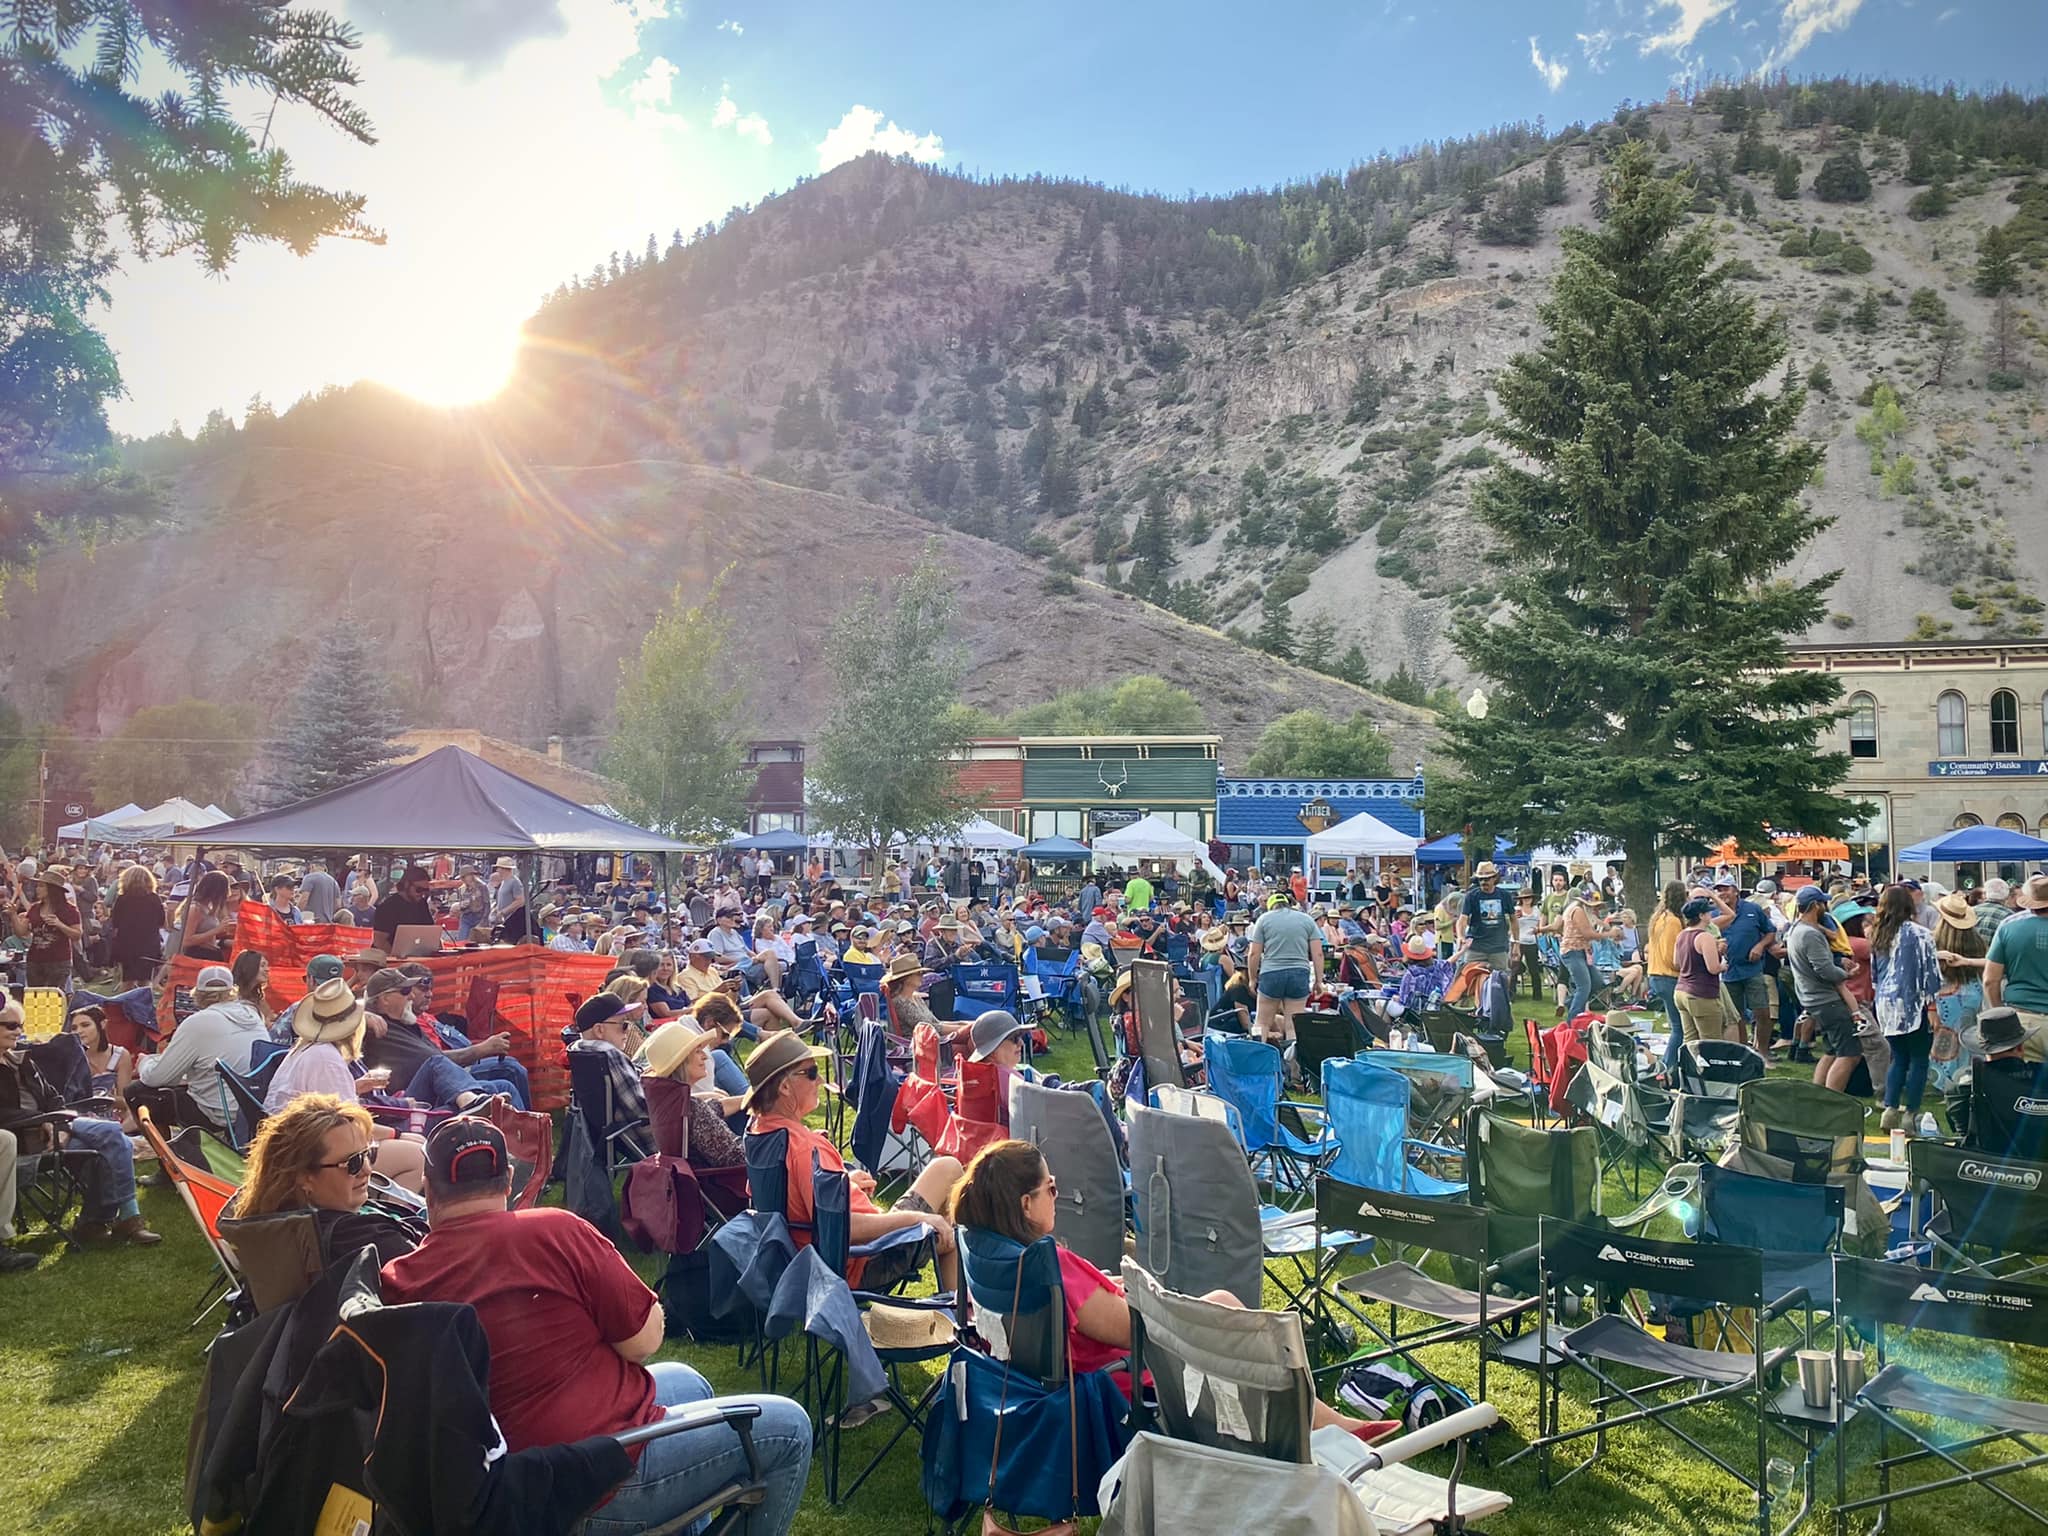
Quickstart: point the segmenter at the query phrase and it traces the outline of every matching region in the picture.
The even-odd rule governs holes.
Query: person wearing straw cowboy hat
[[[778,1030],[765,1035],[745,1066],[749,1086],[743,1102],[751,1115],[749,1134],[786,1133],[787,1220],[800,1245],[808,1243],[813,1214],[813,1158],[820,1170],[844,1171],[842,1155],[831,1139],[804,1122],[818,1107],[822,1090],[821,1063],[831,1055],[828,1049],[809,1044],[790,1031]],[[956,1158],[940,1155],[931,1160],[892,1210],[883,1211],[873,1200],[874,1178],[861,1170],[850,1171],[850,1240],[857,1246],[894,1231],[922,1225],[932,1232],[941,1289],[949,1292],[957,1286],[957,1260],[952,1224],[940,1213],[964,1170]],[[847,1279],[855,1288],[886,1292],[920,1267],[922,1245],[907,1245],[866,1260],[849,1260]]]
[[[1509,913],[1506,894],[1498,888],[1499,870],[1493,861],[1479,862],[1473,873],[1474,887],[1465,893],[1456,920],[1456,935],[1460,944],[1470,950],[1469,958],[1505,975],[1509,971],[1511,943]]]
[[[687,1144],[690,1164],[701,1167],[737,1167],[745,1164],[744,1145],[726,1122],[727,1097],[719,1092],[713,1080],[714,1050],[724,1039],[717,1031],[695,1029],[689,1020],[680,1018],[662,1024],[649,1035],[641,1053],[646,1077],[673,1078],[686,1082],[691,1088],[690,1113]]]
[[[487,883],[490,894],[489,921],[497,941],[516,944],[528,937],[529,923],[526,888],[518,876],[515,862],[510,856],[501,856],[495,861]]]
[[[26,983],[29,987],[53,987],[68,992],[75,954],[84,941],[83,918],[71,898],[69,886],[71,870],[62,864],[39,867],[31,877],[34,889],[24,892],[28,904],[11,914],[14,935],[27,940]]]
[[[389,1086],[386,1074],[371,1071],[356,1079],[350,1067],[359,1059],[364,1027],[364,1009],[337,970],[320,981],[291,1012],[295,1043],[278,1066],[264,1100],[265,1116],[278,1114],[305,1094],[326,1094],[352,1104],[359,1095]],[[376,1170],[416,1194],[424,1191],[424,1147],[419,1139],[399,1136],[387,1126],[376,1125],[371,1132],[378,1145]]]

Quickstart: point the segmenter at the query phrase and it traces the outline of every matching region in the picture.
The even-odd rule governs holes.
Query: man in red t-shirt
[[[508,1211],[510,1160],[498,1128],[477,1117],[456,1117],[436,1129],[426,1146],[429,1234],[416,1250],[384,1266],[381,1291],[386,1302],[457,1302],[473,1306],[490,1344],[489,1406],[512,1450],[616,1433],[661,1419],[665,1409],[712,1399],[712,1389],[699,1373],[678,1362],[644,1363],[664,1342],[664,1317],[658,1301],[596,1227],[558,1207]],[[715,1428],[670,1435],[640,1449],[635,1472],[583,1526],[587,1536],[624,1536],[676,1517],[745,1472],[744,1448],[733,1430]],[[808,1478],[812,1433],[807,1413],[789,1399],[762,1395],[751,1435],[769,1492],[742,1528],[749,1533],[787,1532]]]

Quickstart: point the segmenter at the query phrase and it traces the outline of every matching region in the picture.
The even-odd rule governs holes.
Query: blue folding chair
[[[954,997],[953,1011],[955,1020],[971,1020],[990,1010],[1001,1009],[1018,1016],[1021,1012],[1021,986],[1018,967],[1012,962],[995,961],[991,962],[960,962],[953,967]]]
[[[1408,1136],[1411,1090],[1407,1078],[1368,1060],[1333,1058],[1323,1062],[1323,1095],[1330,1128],[1339,1144],[1327,1172],[1348,1184],[1430,1197],[1463,1197],[1467,1183],[1447,1179],[1415,1163],[1417,1157],[1434,1161],[1442,1168],[1463,1161],[1462,1149],[1424,1142]]]
[[[1320,1107],[1283,1099],[1281,1094],[1283,1059],[1279,1049],[1263,1041],[1211,1031],[1205,1035],[1204,1052],[1209,1090],[1237,1110],[1236,1126],[1255,1173],[1262,1172],[1275,1186],[1303,1199],[1311,1190],[1314,1177],[1338,1150]]]
[[[804,939],[794,945],[795,959],[785,979],[790,991],[790,1004],[801,1014],[806,1014],[821,1006],[827,999],[832,986],[823,961],[818,953],[815,939]]]
[[[841,961],[840,972],[843,984],[842,1004],[849,1007],[858,1005],[858,1001],[862,996],[871,995],[879,999],[882,994],[882,982],[886,967],[879,963],[861,963]]]
[[[1711,1163],[1699,1164],[1699,1204],[1685,1223],[1689,1234],[1702,1241],[1757,1249],[1763,1257],[1765,1299],[1772,1301],[1803,1288],[1810,1298],[1825,1298],[1831,1293],[1833,1254],[1838,1249],[1845,1219],[1845,1190],[1839,1185],[1805,1184],[1750,1174]]]

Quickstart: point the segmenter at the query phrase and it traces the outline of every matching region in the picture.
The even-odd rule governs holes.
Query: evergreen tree
[[[631,819],[688,840],[715,843],[744,827],[753,775],[746,762],[746,687],[729,617],[721,610],[721,595],[730,568],[716,578],[701,604],[686,604],[679,586],[643,636],[638,655],[621,658],[614,727],[604,771],[620,785],[624,809]]]
[[[1878,329],[1881,322],[1880,304],[1874,289],[1867,289],[1851,315],[1851,323],[1862,334],[1872,334]]]
[[[1798,156],[1787,150],[1781,155],[1774,173],[1773,188],[1774,197],[1782,201],[1797,201],[1801,195],[1801,180],[1802,166]]]
[[[1428,698],[1427,690],[1413,674],[1405,659],[1377,690],[1385,696],[1396,701],[1416,706],[1426,705]]]
[[[1733,168],[1739,174],[1752,174],[1767,167],[1768,148],[1763,137],[1761,122],[1753,116],[1742,130],[1735,154]]]
[[[355,783],[395,762],[404,752],[394,739],[404,727],[389,681],[356,615],[345,610],[322,634],[300,686],[281,712],[279,733],[270,746],[270,771],[263,798],[274,808]]]
[[[1346,417],[1346,425],[1360,425],[1368,423],[1376,416],[1385,392],[1383,381],[1369,356],[1360,359],[1359,371],[1353,385]]]
[[[1102,380],[1099,375],[1091,386],[1076,403],[1071,419],[1084,438],[1094,438],[1109,413],[1109,404]]]
[[[1995,226],[1986,230],[1979,242],[1975,286],[1979,294],[1994,298],[2003,293],[2017,290],[2018,274],[2010,236],[2003,226]]]
[[[891,838],[899,832],[916,835],[957,826],[966,814],[955,755],[966,739],[957,694],[966,659],[952,639],[953,583],[933,540],[897,588],[893,601],[872,585],[833,623],[827,648],[836,702],[807,761],[807,791],[824,826],[880,859]]]
[[[1259,649],[1285,660],[1293,660],[1296,654],[1289,607],[1286,599],[1273,590],[1269,590],[1262,600],[1260,625],[1254,636],[1254,643]]]
[[[1871,179],[1861,160],[1859,149],[1853,141],[1824,161],[1815,179],[1814,192],[1820,200],[1833,203],[1863,202],[1869,199],[1872,189]]]
[[[1544,203],[1548,206],[1561,206],[1568,200],[1568,190],[1561,150],[1554,149],[1545,157],[1542,187]]]
[[[1165,596],[1164,605],[1179,617],[1191,623],[1213,626],[1215,620],[1214,607],[1205,589],[1196,581],[1184,580],[1173,584]]]
[[[1505,420],[1496,433],[1525,463],[1501,462],[1483,484],[1474,506],[1502,552],[1512,621],[1460,620],[1455,643],[1494,696],[1483,720],[1453,709],[1441,721],[1456,770],[1431,787],[1431,819],[1542,845],[1598,834],[1624,849],[1630,898],[1640,912],[1652,908],[1658,848],[1711,846],[1726,836],[1760,843],[1769,824],[1836,836],[1859,809],[1831,792],[1848,760],[1818,745],[1837,718],[1838,680],[1826,673],[1784,670],[1787,637],[1819,621],[1834,575],[1798,583],[1783,570],[1824,526],[1798,500],[1821,455],[1795,435],[1804,395],[1796,386],[1765,387],[1785,354],[1782,331],[1733,286],[1704,226],[1688,226],[1685,186],[1659,177],[1649,154],[1631,146],[1617,161],[1613,212],[1597,231],[1566,231],[1564,265],[1542,314],[1549,338],[1496,375]]]
[[[1336,662],[1335,645],[1337,628],[1335,619],[1325,610],[1318,609],[1302,624],[1296,640],[1296,653],[1302,664],[1315,670],[1333,674]]]
[[[1372,683],[1369,663],[1360,645],[1355,640],[1346,649],[1332,668],[1333,674],[1343,681],[1358,687],[1370,687]]]
[[[1907,210],[1909,217],[1921,221],[1943,218],[1952,209],[1954,200],[1944,181],[1937,179],[1933,184],[1917,194],[1910,200]]]
[[[1477,238],[1484,243],[1527,247],[1535,244],[1541,233],[1540,188],[1536,183],[1525,180],[1512,186],[1502,185],[1477,226]]]
[[[1173,525],[1167,496],[1163,487],[1155,482],[1149,490],[1132,538],[1133,565],[1131,583],[1134,589],[1147,594],[1160,594],[1165,591],[1176,560],[1173,544]]]

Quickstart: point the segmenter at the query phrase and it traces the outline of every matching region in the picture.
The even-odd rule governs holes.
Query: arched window
[[[1937,700],[1937,754],[1942,757],[1966,757],[1968,752],[1967,706],[1961,693],[1952,690],[1941,693]]]
[[[1952,830],[1961,830],[1981,826],[1983,819],[1972,813],[1964,812],[1957,815],[1952,824]]]
[[[1849,698],[1849,740],[1851,758],[1876,759],[1879,755],[1876,699],[1869,692],[1858,692]]]
[[[2025,835],[2030,832],[2025,816],[2015,812],[2000,814],[1996,823],[1999,828],[2016,832]]]
[[[2009,689],[2001,689],[1992,693],[1990,701],[1990,751],[1995,755],[2017,755],[2019,751],[2019,714],[2017,695]]]

